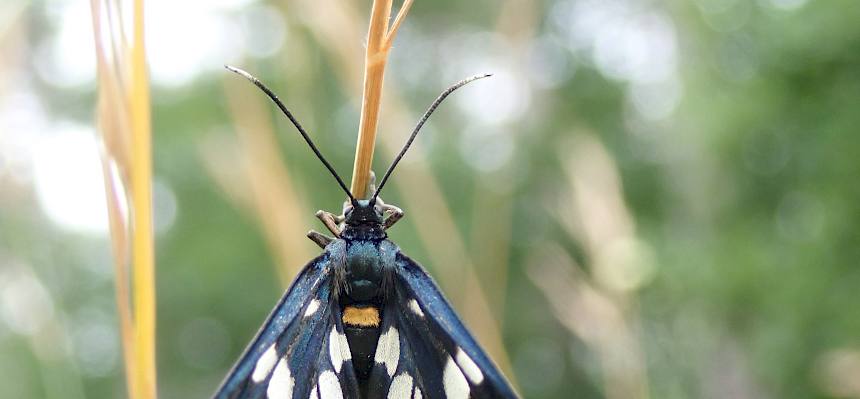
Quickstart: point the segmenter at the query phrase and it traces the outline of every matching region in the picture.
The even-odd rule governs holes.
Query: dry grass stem
[[[528,275],[544,293],[558,318],[566,328],[585,342],[597,355],[600,360],[605,396],[610,399],[635,398],[648,398],[647,382],[642,367],[643,359],[634,326],[625,313],[625,309],[617,303],[615,299],[589,281],[588,277],[581,271],[581,267],[560,248],[549,245],[536,251],[544,255],[530,262]]]
[[[134,398],[137,391],[135,382],[133,344],[133,328],[130,299],[128,274],[130,250],[129,240],[130,228],[125,210],[128,204],[124,184],[127,180],[128,154],[130,150],[125,139],[130,135],[130,122],[128,118],[119,72],[108,59],[107,49],[100,32],[105,21],[102,20],[102,5],[100,0],[92,0],[91,4],[92,8],[98,71],[98,126],[101,133],[103,146],[102,157],[103,178],[105,183],[115,269],[115,298],[117,305],[126,380],[130,397]],[[110,55],[119,54],[113,51]],[[109,8],[106,13],[112,12]]]
[[[310,215],[310,210],[295,189],[279,150],[277,136],[272,125],[268,105],[262,98],[249,90],[245,82],[235,79],[227,79],[227,85],[236,85],[225,90],[232,119],[240,141],[239,154],[243,168],[241,178],[234,181],[220,183],[225,190],[246,185],[245,194],[231,196],[235,200],[244,200],[243,207],[253,212],[261,225],[269,248],[276,259],[278,275],[283,286],[288,286],[301,267],[314,256],[313,247],[310,241],[300,239],[306,232],[305,215]],[[245,97],[236,93],[249,93]],[[217,170],[212,174],[217,176]]]
[[[143,0],[136,0],[133,4],[131,20],[133,24],[131,42],[124,35],[123,19],[119,3],[111,0],[91,0],[99,79],[98,125],[102,134],[103,150],[103,172],[106,188],[112,243],[116,269],[115,276],[116,294],[129,397],[136,399],[156,398],[155,331],[155,295],[152,196],[152,172],[149,86],[143,40]]]
[[[401,24],[404,20],[414,0],[406,0],[402,5],[396,17],[384,39],[384,46],[389,50],[393,45],[393,41],[399,28]]]
[[[376,138],[385,68],[388,54],[398,29],[411,5],[412,0],[406,0],[395,19],[393,26],[389,27],[389,21],[392,4],[392,0],[374,0],[372,8],[365,58],[365,74],[360,123],[352,181],[350,190],[356,198],[364,198],[368,195],[367,190]]]
[[[607,398],[648,398],[649,391],[643,352],[639,342],[639,317],[635,293],[644,281],[648,267],[642,252],[637,250],[634,223],[624,202],[618,172],[614,162],[602,144],[588,132],[573,132],[573,144],[560,150],[561,157],[568,160],[567,169],[570,195],[563,198],[557,207],[559,217],[571,236],[581,243],[588,261],[587,269],[589,273],[564,251],[551,245],[536,251],[544,256],[531,262],[529,275],[543,292],[555,311],[557,318],[575,335],[581,338],[600,358],[604,390]]]
[[[420,147],[412,148],[409,156],[412,161],[399,167],[397,182],[404,196],[402,206],[406,209],[421,209],[421,211],[407,214],[419,227],[420,238],[431,257],[430,262],[435,265],[434,274],[455,306],[461,311],[465,322],[507,376],[515,383],[510,362],[504,347],[498,320],[491,309],[504,302],[488,301],[485,284],[475,271],[471,257],[464,245],[464,239],[433,175],[426,167]],[[333,60],[339,80],[348,87],[358,90],[359,78],[352,66],[361,53],[359,47],[346,45],[361,36],[361,16],[352,3],[341,3],[330,0],[298,0],[296,5],[308,16],[308,27]],[[396,92],[389,92],[386,113],[375,118],[383,117],[387,125],[410,128],[415,122],[404,107]],[[392,25],[384,37],[380,37],[380,29],[371,34],[389,47],[411,4],[408,0],[401,8]],[[405,137],[396,135],[383,138],[384,148],[392,157],[398,153]],[[392,6],[375,2],[376,12],[379,17],[371,26],[385,26]],[[379,85],[376,96],[377,108],[381,88],[383,68],[371,71],[370,77],[365,69],[365,94],[370,80]],[[362,150],[358,148],[356,162],[363,153],[369,174],[374,138]],[[369,37],[365,59],[384,65],[385,57],[372,56],[371,48],[380,48],[385,46],[370,46],[374,41]],[[365,196],[366,182],[355,186],[358,173],[354,171],[351,189],[357,198]],[[359,135],[369,130],[365,122],[368,96],[364,95],[362,105],[362,125]],[[219,179],[225,179],[228,173],[216,171],[212,173]],[[374,137],[377,120],[374,119]],[[494,283],[490,289],[498,289]],[[362,148],[362,138],[358,146]]]
[[[134,233],[132,238],[133,292],[133,301],[135,321],[135,341],[138,379],[140,383],[140,397],[144,399],[156,398],[156,388],[155,333],[156,329],[155,302],[155,276],[152,201],[152,163],[149,86],[144,43],[144,0],[135,0],[133,5],[134,13],[133,19],[134,23],[131,51],[131,90],[129,94],[131,107],[132,137],[131,197],[134,205],[132,215]]]
[[[484,317],[492,314],[491,307],[484,292],[484,285],[475,272],[471,257],[463,245],[464,239],[435,179],[422,158],[421,146],[412,148],[409,155],[411,162],[399,166],[397,183],[404,198],[400,205],[405,209],[421,209],[421,212],[408,212],[407,217],[414,219],[414,224],[420,226],[419,237],[431,256],[430,263],[436,266],[434,273],[445,292],[462,314],[465,323],[471,327],[477,338],[493,358],[497,360],[502,371],[517,385],[504,346],[498,319]],[[338,3],[331,0],[304,0],[300,3],[313,19],[322,21],[324,16],[332,12],[342,18],[352,18],[340,25],[340,29],[333,29],[324,23],[310,24],[309,28],[334,61],[340,81],[352,87],[355,79],[353,60],[361,54],[357,51],[348,49],[341,43],[348,43],[360,36],[358,20],[361,16],[350,3]],[[414,122],[395,91],[388,91],[387,111],[381,116],[389,126],[402,126],[404,130],[412,126]],[[403,144],[404,136],[387,135],[382,138],[383,147],[392,157],[398,153]],[[400,14],[404,15],[407,8],[405,4]],[[353,191],[355,188],[355,173],[353,174]]]
[[[479,187],[476,191],[472,219],[472,230],[470,234],[470,243],[478,277],[484,286],[490,303],[499,305],[494,307],[494,314],[498,324],[502,325],[504,321],[504,307],[499,306],[505,303],[507,293],[508,271],[510,264],[510,243],[513,221],[512,209],[513,205],[510,196],[504,194],[500,195],[485,187]]]
[[[241,165],[243,156],[239,149],[240,145],[235,137],[229,136],[209,136],[202,139],[197,145],[198,155],[210,177],[223,192],[231,203],[243,212],[254,214],[252,194],[243,169],[237,165]],[[238,160],[235,164],[223,162],[225,159]]]

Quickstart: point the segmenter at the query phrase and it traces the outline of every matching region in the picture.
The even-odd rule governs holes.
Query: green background
[[[701,0],[417,1],[397,38],[388,66],[379,140],[374,169],[381,173],[424,109],[449,83],[483,71],[497,74],[460,90],[437,111],[387,188],[384,199],[405,209],[407,215],[389,234],[402,250],[426,266],[478,336],[500,336],[505,350],[491,349],[525,398],[815,398],[860,397],[860,286],[858,221],[860,214],[860,8],[856,1],[757,0]],[[339,211],[343,194],[295,133],[254,88],[219,67],[232,62],[256,74],[280,94],[345,179],[349,179],[359,116],[363,45],[370,2],[261,2],[224,0],[148,12],[156,189],[159,394],[165,398],[210,396],[283,291],[282,279],[318,251],[302,234],[323,227],[312,218],[317,209]],[[112,398],[126,395],[114,302],[110,240],[104,227],[68,225],[46,210],[50,198],[69,205],[85,189],[76,179],[54,191],[41,188],[40,165],[74,169],[69,160],[97,159],[97,149],[72,158],[35,156],[72,124],[93,138],[96,93],[88,3],[77,1],[13,1],[0,4],[0,321],[0,398]],[[273,207],[301,216],[283,219],[284,236],[268,236],[254,207],[248,164],[273,165],[244,155],[238,129],[272,124],[290,193]],[[263,198],[284,188],[269,181],[262,186]]]

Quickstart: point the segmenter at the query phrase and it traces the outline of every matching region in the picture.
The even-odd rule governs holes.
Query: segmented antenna
[[[225,68],[244,77],[253,83],[263,91],[277,106],[281,110],[297,129],[303,138],[318,158],[328,170],[349,198],[351,203],[355,203],[356,200],[343,181],[331,165],[323,156],[299,122],[295,118],[292,114],[273,92],[255,77],[241,69],[227,65],[225,65]]]
[[[492,76],[492,74],[484,74],[471,77],[460,81],[451,86],[441,93],[437,98],[430,106],[416,125],[405,145],[400,152],[392,162],[381,180],[372,197],[370,203],[375,203],[377,197],[394,169],[411,145],[416,137],[418,133],[430,116],[443,101],[452,93],[463,86],[476,80]]]

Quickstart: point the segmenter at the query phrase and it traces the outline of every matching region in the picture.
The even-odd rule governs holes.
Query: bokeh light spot
[[[42,283],[31,273],[21,266],[8,268],[0,274],[0,302],[2,313],[2,319],[11,331],[24,335],[31,335],[37,333],[49,321],[54,317],[54,305],[48,292]]]
[[[106,233],[108,227],[105,191],[99,153],[94,131],[92,127],[64,123],[56,126],[52,135],[45,137],[35,149],[33,157],[35,184],[36,193],[40,204],[46,215],[59,226],[76,232],[100,234]]]

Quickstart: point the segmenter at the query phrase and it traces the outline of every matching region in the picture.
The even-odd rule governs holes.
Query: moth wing
[[[358,398],[358,390],[347,341],[343,333],[340,310],[332,293],[332,264],[328,251],[308,263],[293,282],[215,394],[215,399],[238,398],[313,398],[327,397]]]
[[[393,300],[389,300],[384,311],[380,338],[370,379],[369,398],[446,398],[451,399],[518,398],[507,381],[464,326],[435,283],[422,267],[406,256],[398,253],[396,259]]]

